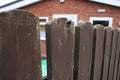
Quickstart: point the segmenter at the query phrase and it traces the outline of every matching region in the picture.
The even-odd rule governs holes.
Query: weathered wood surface
[[[73,59],[74,55],[74,29],[73,22],[69,21],[65,18],[60,18],[62,19],[55,19],[46,25],[47,26],[46,30],[47,34],[46,36],[47,40],[46,38],[47,46],[47,52],[48,68],[48,80],[73,80],[73,75],[74,61],[74,57]]]
[[[105,49],[104,47],[104,53],[103,66],[103,70],[102,73],[103,71],[102,76],[102,80],[107,80],[108,76],[109,67],[109,63],[111,51],[111,47],[112,37],[112,28],[108,27],[105,27],[105,38],[104,41],[105,39],[104,44]]]
[[[74,80],[78,80],[78,66],[79,62],[78,64],[79,58],[79,47],[80,41],[79,43],[80,37],[80,27],[76,26],[78,27],[75,27],[75,44],[74,48],[75,46],[74,51]]]
[[[94,40],[95,38],[95,42],[93,42],[95,45],[93,53],[94,51],[94,67],[93,76],[93,80],[101,80],[101,75],[102,67],[101,69],[102,65],[103,54],[104,48],[104,27],[102,26],[96,26],[95,31],[94,35],[95,34],[97,34],[93,37],[95,37]]]
[[[41,67],[40,60],[39,35],[38,24],[39,20],[37,17],[30,13],[25,11],[17,10],[13,10],[15,11],[12,11],[0,13],[0,80],[41,80],[41,70],[40,72]]]
[[[120,31],[118,31],[118,35],[117,46],[116,54],[114,66],[114,70],[113,74],[114,72],[113,79],[113,80],[117,80],[117,75],[118,71],[119,61],[120,49]]]
[[[118,34],[118,30],[113,28],[113,30],[112,35],[113,33],[112,39],[111,52],[110,62],[109,69],[108,80],[113,80],[114,70],[114,63],[115,65],[114,61],[115,63],[116,52],[117,48]]]
[[[47,57],[47,70],[48,68],[47,80],[120,80],[120,30],[113,28],[108,27],[104,28],[103,26],[99,25],[95,27],[89,23],[79,23],[74,32],[74,29],[73,22],[68,20],[65,18],[57,18],[59,19],[54,19],[47,23],[46,26],[46,35]],[[19,10],[16,10],[12,11],[0,13],[0,80],[42,80],[41,77],[41,61],[39,39],[40,39],[39,30],[38,25],[39,27],[39,18],[34,15],[28,12]]]
[[[120,80],[120,54],[119,56],[119,64],[118,69],[117,80]]]
[[[92,57],[92,51],[93,37],[93,25],[89,23],[84,23],[86,24],[81,24],[77,26],[81,28],[79,29],[78,27],[79,31],[79,34],[77,33],[78,31],[77,29],[76,36],[75,35],[76,39],[76,45],[75,45],[77,49],[74,50],[76,50],[74,55],[76,56],[74,58],[76,59],[77,58],[74,63],[75,63],[75,68],[79,68],[77,69],[76,69],[75,73],[76,77],[73,78],[76,80],[89,80],[90,78],[91,65]],[[77,39],[78,38],[80,39]],[[78,45],[80,46],[77,46]]]
[[[117,80],[120,80],[120,52],[119,54],[118,65],[118,69],[117,76]],[[118,29],[120,33],[120,28],[118,28]]]

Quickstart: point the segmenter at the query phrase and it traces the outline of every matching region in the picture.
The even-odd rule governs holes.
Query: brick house
[[[23,1],[17,1],[16,3],[15,3],[0,7],[0,12],[6,10],[18,8],[27,10],[38,16],[39,16],[40,20],[41,30],[41,37],[42,53],[46,53],[45,50],[45,26],[44,26],[46,22],[52,18],[63,17],[65,17],[71,19],[75,22],[75,26],[77,23],[77,22],[82,20],[88,22],[90,22],[94,24],[102,24],[106,26],[115,27],[120,27],[120,1],[118,0],[23,0],[28,2],[26,2],[26,5],[25,2],[21,3],[19,7],[18,5],[12,8],[9,6],[14,5],[19,3]],[[8,7],[7,9],[5,8]],[[24,5],[22,5],[23,3]],[[30,2],[32,3],[29,3]]]

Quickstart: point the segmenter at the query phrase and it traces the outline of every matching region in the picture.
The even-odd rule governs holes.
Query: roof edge
[[[2,8],[0,8],[0,12],[2,12],[10,10],[16,9],[29,5],[43,0],[24,0],[19,2],[18,2],[11,5],[6,6]]]
[[[120,7],[120,1],[116,0],[88,0],[91,1],[101,3],[110,5],[118,7]]]

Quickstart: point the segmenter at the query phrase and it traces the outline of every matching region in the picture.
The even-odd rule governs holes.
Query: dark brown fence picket
[[[118,30],[113,28],[113,30],[112,35],[113,33],[112,39],[111,52],[110,62],[109,69],[108,80],[113,80],[114,71],[114,67],[115,63],[113,62],[115,62],[116,54],[117,47],[118,35]]]
[[[71,76],[69,79],[72,80],[73,77],[73,80],[111,80],[116,76],[116,78],[114,78],[119,80],[120,73],[119,70],[119,47],[119,42],[120,40],[118,40],[119,36],[118,35],[118,29],[107,27],[104,28],[102,25],[98,25],[95,27],[89,23],[79,23],[75,29],[75,45],[73,46],[74,39],[73,38],[74,33],[72,32],[71,36],[72,40],[67,41],[70,43],[66,43],[66,41],[69,39],[66,39],[66,28],[64,28],[66,23],[65,24],[66,20],[64,19],[55,19],[48,23],[47,26],[46,33],[47,31],[47,51],[48,69],[48,80],[51,79],[49,80],[55,79],[53,80],[64,79],[68,79],[68,78],[68,76]],[[74,56],[71,50],[68,55],[67,51],[66,53],[65,50],[69,49],[68,50],[71,48],[72,49],[74,48]],[[74,64],[74,76],[73,73],[73,69],[70,65],[70,61],[72,65]],[[67,49],[66,49],[65,45],[69,45],[68,46]],[[65,64],[66,62],[69,66],[67,66]],[[61,44],[65,44],[64,45],[60,45],[60,43],[61,41]],[[70,46],[72,42],[72,47],[71,47]],[[74,59],[73,60],[73,55],[74,57]],[[67,58],[68,60],[68,61],[66,60]],[[68,63],[69,61],[69,65]]]
[[[120,31],[118,31],[118,36],[117,45],[116,56],[114,66],[114,71],[113,74],[114,72],[113,79],[113,80],[117,80],[118,67],[119,61],[120,48]]]
[[[104,48],[104,37],[105,31],[103,26],[98,26],[100,25],[96,26],[95,31],[94,35],[95,34],[97,34],[93,37],[95,37],[95,42],[93,42],[95,45],[93,53],[94,52],[95,52],[94,55],[95,56],[94,61],[94,67],[93,76],[93,80],[101,80],[101,77],[102,65],[103,54]]]
[[[74,23],[70,20],[68,20],[65,18],[58,18],[52,20],[46,24],[46,38],[47,60],[47,80],[120,80],[120,30],[116,28],[104,27],[101,25],[96,25],[94,28],[92,24],[88,23],[81,22],[76,26],[78,27],[74,27]],[[12,11],[0,13],[0,80],[42,80],[42,78],[41,73],[42,75],[41,66],[40,45],[39,25],[39,18],[32,14],[26,11],[20,10],[14,10]]]
[[[17,10],[13,10],[15,11],[12,11],[0,13],[0,80],[40,80],[41,78],[41,70],[40,58],[39,34],[38,25],[39,20],[38,17],[37,17],[30,13],[25,11]]]
[[[118,69],[117,80],[120,80],[120,54],[119,56],[119,65]]]
[[[77,80],[89,80],[90,78],[91,65],[92,57],[92,51],[93,37],[93,25],[89,23],[85,23],[85,24],[78,25],[79,28],[76,28],[76,34],[75,38],[76,36],[76,41],[75,41],[76,43],[75,51],[76,49],[75,54],[75,55],[74,59],[75,57],[75,63],[74,61],[75,67],[76,68],[78,69],[75,69],[75,75],[74,79]],[[77,34],[78,32],[79,30],[79,34]],[[80,46],[76,46],[76,45],[78,45]],[[77,61],[76,59],[77,57]]]
[[[73,75],[74,61],[74,57],[73,59],[74,55],[74,29],[73,22],[69,21],[65,18],[60,18],[62,19],[55,19],[46,25],[47,26],[46,30],[47,34],[46,36],[47,38],[46,43],[47,41],[47,54],[48,70],[48,75],[47,79],[50,80],[73,80]]]
[[[80,27],[76,26],[78,27],[75,27],[75,40],[74,53],[74,75],[73,79],[76,80],[78,80],[78,66],[79,62],[78,64],[79,58],[79,47],[80,41],[79,43],[80,37]]]
[[[104,41],[105,39],[104,44],[105,49],[104,47],[104,53],[103,64],[102,77],[101,75],[102,79],[103,80],[107,80],[108,76],[109,67],[109,63],[111,51],[111,47],[112,37],[112,28],[108,27],[105,27],[105,38]]]

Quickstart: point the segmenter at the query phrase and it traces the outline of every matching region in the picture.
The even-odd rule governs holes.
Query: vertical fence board
[[[117,80],[118,67],[119,61],[120,48],[120,31],[118,31],[118,36],[117,45],[116,56],[114,66],[115,64],[114,68],[114,72],[112,73],[114,73],[113,78],[113,80]]]
[[[119,56],[119,62],[118,73],[117,80],[120,80],[120,54]]]
[[[104,27],[102,26],[96,26],[96,34],[95,32],[96,36],[96,40],[95,43],[93,42],[95,45],[95,52],[94,50],[95,54],[95,58],[94,61],[95,59],[94,64],[94,69],[93,73],[94,71],[93,76],[93,80],[100,80],[101,78],[101,71],[102,63],[103,55],[104,41]]]
[[[113,80],[114,70],[114,65],[116,53],[117,44],[118,36],[118,30],[117,29],[113,29],[112,43],[112,44],[111,48],[112,46],[111,51],[111,56],[110,60],[109,71],[108,80]]]
[[[14,10],[16,11],[12,11],[1,13],[0,14],[0,80],[39,80],[41,79],[40,70],[41,66],[40,62],[39,37],[38,29],[37,31],[39,19],[35,16],[32,14],[28,12],[19,10]]]
[[[93,38],[93,25],[89,23],[84,23],[86,24],[83,24],[79,26],[80,28],[80,34],[77,36],[75,36],[79,38],[77,42],[76,40],[76,44],[78,41],[79,45],[78,47],[79,49],[78,53],[76,50],[75,53],[76,51],[75,55],[78,55],[78,61],[75,61],[76,65],[74,66],[78,66],[77,69],[78,67],[78,72],[77,73],[79,74],[76,74],[78,78],[75,79],[78,80],[89,80],[90,78],[91,65],[92,55],[92,44],[93,40],[92,42]]]
[[[104,42],[105,48],[104,54],[103,65],[103,69],[102,73],[103,71],[102,76],[102,80],[107,80],[108,76],[109,63],[110,57],[111,48],[112,34],[112,29],[109,27],[105,27],[105,44]]]
[[[50,79],[48,80],[52,80],[52,74],[53,76],[52,72],[53,74],[52,63],[53,65],[52,60],[51,46],[51,39],[52,41],[51,35],[51,31],[52,27],[51,29],[52,25],[52,22],[50,22],[46,24],[46,47],[47,61],[47,80]]]
[[[78,26],[75,31],[75,41],[74,40],[74,29],[73,22],[68,20],[65,18],[57,18],[59,19],[54,19],[47,23],[46,26],[46,35],[47,63],[47,67],[48,71],[47,78],[49,80],[120,80],[120,31],[117,29],[106,27],[105,29],[103,26],[97,25],[94,29],[92,24],[88,23],[79,23]],[[25,11],[17,10],[13,10],[15,11],[3,12],[5,13],[0,13],[0,80],[42,80],[41,73],[41,62],[39,39],[39,30],[38,28],[39,24],[39,20],[37,17],[30,13]]]
[[[46,29],[47,33],[47,41],[46,39],[47,45],[47,50],[48,50],[47,53],[48,57],[47,55],[48,63],[48,80],[72,80],[73,78],[73,72],[74,58],[73,60],[74,54],[73,55],[74,51],[74,29],[73,22],[69,21],[68,22],[66,18],[62,18],[58,19],[55,19],[46,25],[48,27],[52,29]],[[48,49],[49,47],[51,49]],[[48,41],[49,40],[51,41]],[[52,70],[49,70],[50,69]]]
[[[80,38],[80,27],[76,26],[75,29],[75,44],[74,48],[75,46],[74,51],[74,80],[78,80],[78,68],[79,70],[78,66],[79,62],[78,64],[79,58],[79,48],[80,40],[79,42]]]

